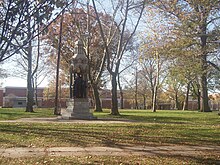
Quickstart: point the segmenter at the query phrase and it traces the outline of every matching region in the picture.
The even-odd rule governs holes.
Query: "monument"
[[[61,111],[62,119],[96,119],[90,111],[89,108],[89,102],[87,94],[88,84],[87,76],[88,72],[88,60],[85,54],[82,41],[78,40],[75,44],[75,52],[71,62],[70,73],[70,98],[68,102],[67,100],[67,108],[62,110]]]

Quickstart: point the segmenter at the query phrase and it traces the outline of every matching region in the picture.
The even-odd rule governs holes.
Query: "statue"
[[[83,76],[82,75],[77,73],[78,74],[74,75],[74,82],[73,89],[74,87],[73,92],[73,97],[76,98],[87,98],[87,81],[83,79]]]
[[[75,52],[71,62],[70,71],[70,98],[68,102],[67,103],[67,108],[63,110],[61,110],[62,118],[63,119],[96,119],[90,111],[89,106],[89,100],[87,96],[87,91],[88,85],[87,81],[88,65],[88,60],[85,54],[85,52],[83,48],[83,44],[80,40],[75,43]]]
[[[82,42],[80,40],[76,42],[75,54],[72,59],[72,62],[70,72],[70,98],[87,98],[87,70],[88,60],[84,53],[83,46]]]

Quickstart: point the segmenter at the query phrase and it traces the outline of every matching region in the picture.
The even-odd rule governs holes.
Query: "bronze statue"
[[[80,40],[75,43],[75,53],[73,57],[71,62],[70,73],[70,98],[87,98],[87,78],[88,60],[85,54],[82,41]]]
[[[86,80],[82,79],[85,78],[80,74],[76,73],[78,74],[74,74],[74,78],[73,93],[73,97],[76,98],[86,98],[87,96],[87,91],[86,93],[87,89],[86,91],[87,87],[87,83]]]

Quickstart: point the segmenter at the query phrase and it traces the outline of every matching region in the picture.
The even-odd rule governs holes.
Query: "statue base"
[[[93,120],[97,119],[97,118],[93,116],[89,109],[89,103],[87,98],[73,98],[75,99],[70,99],[67,103],[67,107],[68,108],[61,110],[61,118],[64,119],[70,120],[75,119]]]

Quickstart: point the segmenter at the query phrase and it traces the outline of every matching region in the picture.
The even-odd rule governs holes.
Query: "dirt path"
[[[0,149],[0,157],[6,157],[17,158],[21,157],[48,156],[78,156],[91,155],[95,155],[102,156],[100,155],[117,156],[138,155],[152,156],[159,155],[175,155],[188,156],[205,155],[213,151],[216,155],[220,155],[220,146],[161,146],[157,147],[147,146],[143,147],[139,146],[135,147],[124,146],[125,147],[71,147],[62,147],[40,148],[12,148]]]
[[[106,124],[111,123],[123,123],[136,122],[138,121],[134,121],[126,119],[105,119],[89,120],[80,120],[76,119],[72,120],[67,120],[55,117],[51,118],[23,118],[15,120],[0,120],[0,122],[7,122],[11,123],[18,122],[25,122],[42,123],[89,123],[87,124],[94,123]]]

